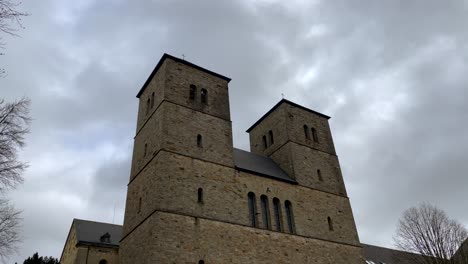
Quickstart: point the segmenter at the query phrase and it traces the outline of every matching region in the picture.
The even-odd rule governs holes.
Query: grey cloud
[[[444,209],[452,216],[468,224],[468,215],[460,206],[466,186],[464,151],[467,147],[467,128],[464,121],[467,76],[467,34],[464,28],[468,5],[463,1],[362,1],[293,1],[287,4],[280,1],[223,1],[207,2],[155,1],[136,4],[129,1],[82,1],[74,3],[47,1],[24,3],[24,9],[33,14],[24,20],[25,28],[20,38],[10,39],[2,63],[9,71],[7,78],[0,79],[2,96],[9,99],[26,95],[32,98],[33,128],[23,157],[31,162],[24,185],[10,195],[17,205],[23,209],[25,241],[19,255],[13,259],[19,262],[37,250],[42,254],[58,256],[73,217],[118,222],[122,220],[137,108],[136,94],[164,51],[179,57],[184,53],[187,60],[232,78],[230,85],[231,112],[235,145],[248,150],[248,137],[244,131],[279,100],[282,93],[289,99],[332,116],[331,126],[362,242],[390,246],[397,219],[404,209],[421,201],[430,201]]]

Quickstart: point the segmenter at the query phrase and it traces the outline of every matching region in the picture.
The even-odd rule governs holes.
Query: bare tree
[[[16,210],[13,206],[9,204],[7,200],[0,200],[0,257],[3,261],[8,256],[15,252],[16,246],[20,241],[20,222],[21,224],[20,212]]]
[[[468,250],[461,247],[468,236],[467,230],[463,225],[447,216],[445,212],[438,208],[427,203],[424,203],[417,207],[413,207],[405,211],[399,221],[396,233],[394,240],[397,247],[403,250],[416,253],[422,256],[415,261],[420,263],[431,264],[468,264]]]
[[[27,166],[27,164],[18,160],[17,151],[24,146],[24,137],[29,131],[29,122],[30,124],[29,109],[30,101],[24,98],[12,103],[6,103],[0,99],[0,193],[3,194],[6,190],[11,189],[23,181],[22,172]],[[20,212],[14,209],[14,207],[5,199],[0,198],[0,258],[4,258],[9,255],[14,251],[19,240],[20,216]]]
[[[0,191],[12,188],[23,181],[21,173],[26,168],[27,164],[18,160],[17,155],[17,151],[24,146],[24,137],[29,131],[29,124],[30,120],[29,113],[29,99],[24,98],[20,100],[12,103],[5,103],[4,100],[0,100]]]
[[[0,0],[0,33],[3,33],[7,35],[17,36],[16,32],[19,28],[23,28],[21,21],[21,18],[28,15],[27,13],[18,11],[17,9],[21,2],[19,2],[8,0]],[[0,48],[3,49],[5,44],[3,41],[2,36],[0,36]],[[0,76],[2,76],[6,73],[4,69],[0,68]],[[0,56],[4,54],[0,52]]]

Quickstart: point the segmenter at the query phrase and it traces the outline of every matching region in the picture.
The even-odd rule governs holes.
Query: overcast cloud
[[[25,174],[25,183],[9,195],[17,207],[23,210],[23,242],[18,254],[10,260],[21,262],[34,252],[59,258],[73,217],[122,224],[137,111],[136,94],[164,52],[184,58],[196,64],[232,78],[230,85],[230,102],[235,146],[248,150],[248,135],[244,131],[284,96],[288,99],[331,116],[332,131],[354,213],[361,242],[390,247],[397,220],[405,209],[425,200],[442,208],[451,216],[468,226],[468,212],[466,208],[468,131],[467,119],[468,77],[468,2],[460,0],[375,1],[371,0],[304,1],[249,0],[239,1],[50,1],[25,1],[20,7],[32,15],[23,20],[25,28],[19,38],[6,37],[6,55],[0,57],[0,66],[7,68],[8,76],[0,79],[1,97],[11,101],[26,95],[32,99],[32,130],[20,158],[31,163]]]

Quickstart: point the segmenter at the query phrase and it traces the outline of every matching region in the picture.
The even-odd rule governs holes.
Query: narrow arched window
[[[208,93],[206,89],[201,89],[201,103],[206,104],[207,104],[208,98],[207,100],[208,94]]]
[[[269,137],[269,141],[270,145],[273,145],[274,143],[274,139],[272,130],[271,129],[268,133]]]
[[[282,230],[281,212],[280,203],[279,199],[275,197],[273,200],[274,212],[275,226],[275,230],[281,232]]]
[[[145,143],[144,147],[144,151],[143,156],[146,157],[147,153],[147,149],[148,147],[146,143]]]
[[[196,95],[197,89],[197,87],[195,85],[191,84],[189,88],[189,98],[192,100],[194,100]]]
[[[202,188],[198,188],[198,203],[203,203],[203,190]]]
[[[148,115],[150,108],[150,104],[151,102],[150,98],[148,98],[146,104],[146,110],[145,114]]]
[[[319,142],[317,132],[315,128],[312,128],[311,131],[312,131],[312,135],[314,142],[318,143]]]
[[[322,176],[320,168],[319,170],[318,168],[317,173],[318,179],[321,181],[323,181],[323,177]]]
[[[262,140],[264,149],[266,149],[268,147],[267,140],[266,136],[264,135],[263,134]]]
[[[309,129],[307,125],[305,125],[303,126],[305,137],[308,141],[310,138],[310,136]]]
[[[333,225],[332,219],[329,217],[327,218],[328,222],[329,230],[332,231],[334,230]]]
[[[201,148],[202,146],[203,148],[203,142],[202,137],[199,133],[197,136],[197,146]]]
[[[250,225],[253,227],[257,227],[256,212],[256,202],[255,195],[253,192],[249,192],[248,195],[249,216]]]
[[[285,203],[286,218],[287,218],[288,229],[289,233],[293,234],[295,233],[294,222],[294,218],[292,209],[292,205],[290,201],[286,200]]]
[[[99,264],[107,264],[108,263],[107,260],[103,259],[99,261]]]
[[[261,198],[261,203],[262,217],[263,227],[266,229],[271,229],[270,215],[269,210],[269,206],[268,199],[266,195],[263,195],[259,198]]]
[[[198,264],[205,264],[204,260],[199,260]]]
[[[155,93],[153,92],[151,96],[151,108],[153,108],[155,103],[154,101],[155,97]]]
[[[142,198],[140,196],[138,204],[138,213],[142,212],[141,211],[142,202]]]

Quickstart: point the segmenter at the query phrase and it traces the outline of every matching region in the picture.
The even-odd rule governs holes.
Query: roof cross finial
[[[286,98],[285,97],[283,93],[281,93],[282,99]]]
[[[185,60],[185,54],[182,54],[182,59]]]

